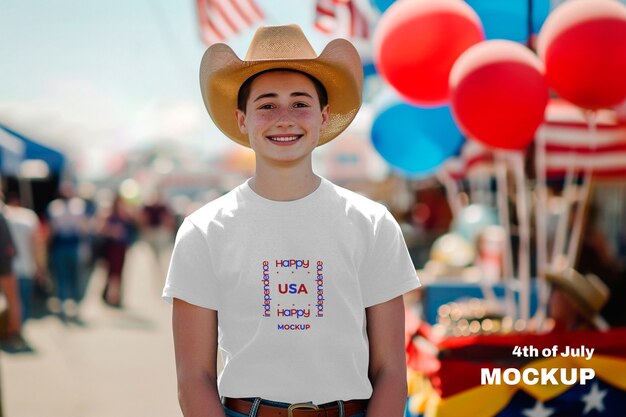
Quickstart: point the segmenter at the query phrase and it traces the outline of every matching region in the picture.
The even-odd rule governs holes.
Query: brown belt
[[[292,404],[291,406],[287,407],[272,406],[267,404],[262,403],[258,408],[256,417],[340,417],[340,410],[337,402],[334,402],[321,405],[313,405],[309,403]],[[228,408],[234,411],[248,416],[253,406],[253,401],[226,397],[223,404]],[[344,414],[346,417],[366,411],[368,400],[351,400],[343,402],[344,408]]]

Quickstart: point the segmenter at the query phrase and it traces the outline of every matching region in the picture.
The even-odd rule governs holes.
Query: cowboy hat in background
[[[582,318],[599,330],[607,330],[609,326],[599,313],[608,300],[610,295],[610,290],[602,280],[597,276],[593,274],[588,274],[584,275],[572,268],[568,268],[562,270],[554,271],[550,271],[545,274],[545,278],[552,286],[553,290],[556,288],[564,292],[573,301],[573,305]]]
[[[294,70],[306,73],[320,81],[327,91],[330,112],[328,125],[320,132],[320,145],[332,140],[348,127],[356,115],[361,105],[363,81],[363,72],[359,54],[351,43],[343,38],[330,41],[318,57],[298,25],[285,25],[283,26],[265,26],[257,29],[244,60],[240,60],[229,46],[222,43],[214,44],[207,49],[201,61],[200,72],[201,91],[206,108],[217,127],[228,137],[239,144],[249,147],[248,137],[240,131],[234,114],[236,108],[239,89],[248,78],[264,71],[276,69]]]

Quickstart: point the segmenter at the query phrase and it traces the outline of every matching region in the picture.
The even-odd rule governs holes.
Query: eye
[[[266,104],[262,104],[257,108],[262,109],[273,109],[275,106],[273,104],[269,103],[264,103]]]
[[[298,102],[294,104],[295,109],[296,108],[303,108],[310,107],[308,103],[302,102]]]

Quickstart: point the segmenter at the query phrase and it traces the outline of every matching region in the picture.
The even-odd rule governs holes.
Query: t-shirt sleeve
[[[361,290],[365,306],[368,307],[385,302],[405,293],[417,288],[421,285],[410,257],[400,227],[390,213],[386,211],[375,227],[374,239],[369,251],[360,269]]]
[[[190,220],[185,220],[178,231],[164,289],[162,296],[167,302],[172,303],[174,297],[197,306],[217,310],[219,306],[218,283],[211,264],[209,247],[205,235]]]

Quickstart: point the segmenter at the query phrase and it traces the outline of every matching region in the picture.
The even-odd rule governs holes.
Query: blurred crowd
[[[46,314],[56,314],[63,322],[80,322],[79,306],[96,266],[106,271],[106,282],[101,294],[102,302],[113,308],[122,308],[124,301],[123,271],[128,250],[135,242],[140,241],[150,248],[159,269],[150,273],[159,274],[164,278],[175,233],[183,217],[203,203],[220,195],[218,190],[191,198],[171,197],[166,187],[154,187],[152,192],[142,190],[129,197],[120,186],[117,192],[80,188],[69,182],[61,182],[56,196],[36,212],[24,206],[18,193],[9,189],[0,204],[0,274],[3,278],[0,282],[0,340],[20,339],[20,328],[42,304]],[[517,238],[515,221],[509,231],[504,230],[492,205],[484,202],[469,204],[469,197],[463,210],[454,215],[444,188],[436,183],[416,186],[391,179],[376,188],[364,187],[361,191],[386,204],[401,226],[413,263],[423,283],[427,285],[445,281],[454,281],[480,285],[488,302],[492,286],[503,284],[507,275],[504,249],[507,236],[512,240],[514,257]],[[609,240],[597,221],[602,218],[593,203],[588,216],[588,226],[582,240],[576,270],[584,275],[595,273],[610,292],[602,306],[596,307],[613,327],[626,325],[626,317],[623,312],[626,277],[622,247],[608,248]],[[533,277],[539,272],[533,262],[530,269]],[[556,288],[559,280],[550,282]]]
[[[101,266],[106,272],[106,284],[101,294],[103,302],[112,308],[122,308],[124,300],[123,270],[128,250],[137,240],[142,240],[152,249],[155,265],[163,266],[174,239],[178,221],[177,214],[158,191],[140,201],[131,201],[117,192],[98,199],[78,195],[76,187],[70,183],[62,183],[59,187],[57,198],[51,200],[40,214],[22,205],[18,194],[10,192],[3,198],[0,210],[0,281],[3,299],[0,308],[0,339],[7,343],[17,345],[24,342],[20,332],[24,324],[33,316],[34,304],[42,304],[47,312],[56,315],[65,323],[81,323],[79,305],[84,296],[90,278],[96,266]],[[162,267],[158,273],[165,274]]]

